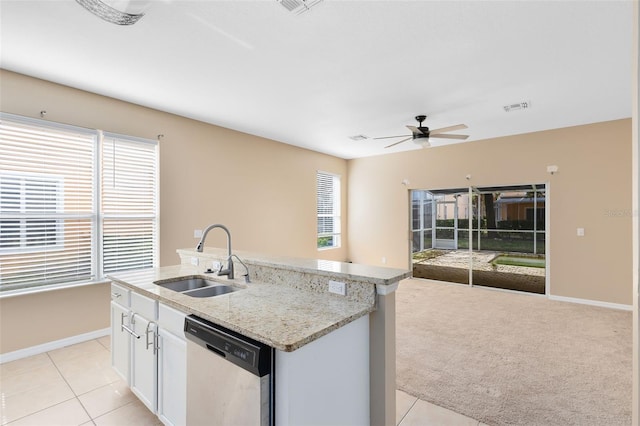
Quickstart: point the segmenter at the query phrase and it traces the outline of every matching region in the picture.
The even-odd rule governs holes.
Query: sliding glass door
[[[545,248],[546,233],[545,226],[546,189],[544,184],[526,184],[528,185],[458,188],[439,190],[412,190],[413,273],[415,277],[427,278],[452,282],[493,287],[544,294],[546,269]]]

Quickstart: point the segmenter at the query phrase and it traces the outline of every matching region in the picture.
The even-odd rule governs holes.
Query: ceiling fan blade
[[[462,124],[457,124],[459,125],[455,125],[442,128],[436,129],[430,131],[430,135],[434,135],[437,134],[456,130],[460,130],[468,128],[466,125]]]
[[[417,127],[415,126],[407,125],[406,127],[411,130],[414,134],[424,134],[424,132]]]
[[[380,137],[376,137],[371,139],[385,139],[401,137],[408,137],[413,135],[399,135],[398,136],[394,136]]]
[[[387,146],[385,146],[385,148],[389,148],[404,142],[409,140],[413,139],[413,136],[412,136],[405,139],[399,141]]]
[[[470,136],[468,135],[448,134],[435,134],[437,135],[430,134],[430,138],[435,138],[452,139],[465,140]]]

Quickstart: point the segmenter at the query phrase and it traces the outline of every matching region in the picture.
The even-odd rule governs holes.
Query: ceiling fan
[[[407,128],[412,131],[412,135],[403,135],[372,138],[375,139],[385,139],[402,137],[406,138],[384,147],[389,148],[409,140],[413,140],[424,147],[430,146],[429,141],[430,137],[434,138],[451,139],[464,140],[468,138],[468,135],[451,134],[443,134],[443,133],[456,130],[466,129],[467,125],[461,124],[455,125],[437,129],[431,130],[427,127],[422,126],[423,121],[426,119],[426,115],[419,115],[414,118],[419,122],[419,127],[407,125]]]

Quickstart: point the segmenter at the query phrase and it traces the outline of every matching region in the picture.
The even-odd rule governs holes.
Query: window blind
[[[38,286],[59,285],[97,280],[112,272],[156,266],[158,237],[158,142],[128,136],[112,134],[8,114],[0,113],[0,291],[19,290]]]
[[[341,225],[340,222],[340,180],[338,176],[329,173],[318,171],[317,174],[317,248],[340,247],[340,242]]]
[[[102,234],[103,270],[105,274],[125,270],[152,267],[156,266],[157,226],[157,214],[158,208],[157,195],[158,175],[157,158],[157,145],[156,141],[139,140],[123,136],[105,133],[102,146]]]
[[[0,119],[0,290],[6,290],[93,279],[96,273],[92,260],[94,249],[92,242],[93,225],[95,220],[94,191],[96,133],[87,130],[59,125],[47,125],[26,120],[12,120],[3,115]]]

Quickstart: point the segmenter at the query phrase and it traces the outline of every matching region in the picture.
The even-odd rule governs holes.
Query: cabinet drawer
[[[158,303],[154,300],[138,293],[132,292],[131,295],[131,308],[132,312],[141,315],[147,319],[153,321],[157,319],[157,309]]]
[[[127,288],[111,282],[111,300],[117,303],[122,306],[126,307],[130,307],[130,297],[131,291]]]
[[[159,305],[159,310],[158,323],[160,327],[179,337],[184,339],[184,324],[186,313],[177,310],[161,303]]]

